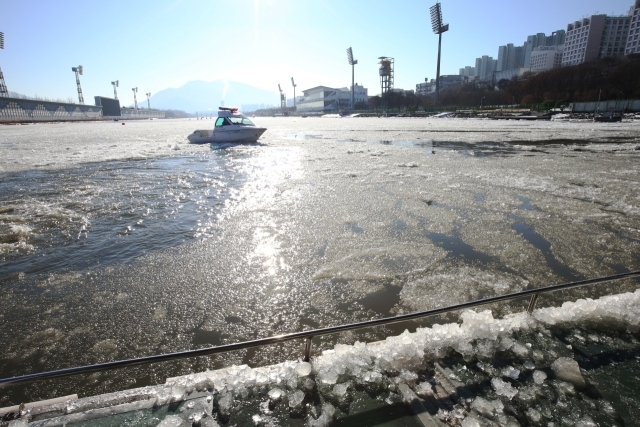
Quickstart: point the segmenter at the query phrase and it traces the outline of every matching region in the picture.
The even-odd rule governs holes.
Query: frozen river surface
[[[537,122],[531,123],[452,119],[394,119],[264,118],[255,121],[269,129],[259,145],[227,147],[188,144],[185,136],[197,127],[210,127],[213,121],[178,120],[26,125],[0,127],[0,371],[0,377],[209,346],[421,310],[534,287],[640,269],[640,123]],[[215,359],[204,358],[8,390],[0,396],[0,406],[80,391],[83,395],[164,382],[166,377],[231,364],[264,365],[300,355],[300,342],[278,347],[239,352]],[[371,330],[359,336],[349,334],[337,337],[338,342],[372,341],[405,328]],[[629,282],[619,290],[634,290],[637,282]],[[319,346],[329,349],[335,342],[328,339]],[[613,285],[598,290],[617,292]],[[501,307],[501,315],[513,308]]]

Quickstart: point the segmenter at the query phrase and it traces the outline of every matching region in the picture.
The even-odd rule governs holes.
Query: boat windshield
[[[247,118],[246,117],[236,116],[232,116],[227,118],[233,123],[231,124],[240,125],[255,126],[253,122]]]

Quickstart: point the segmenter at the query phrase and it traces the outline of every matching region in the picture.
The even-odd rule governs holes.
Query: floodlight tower
[[[136,87],[134,88],[132,88],[134,99],[135,110],[138,110],[138,107],[136,93],[138,92],[138,88]]]
[[[72,71],[75,73],[77,86],[78,95],[80,104],[84,104],[83,94],[82,93],[79,76],[84,74],[83,73],[83,67],[84,66],[80,65],[77,67],[72,67]]]
[[[279,83],[278,86],[280,94],[280,99],[281,109],[284,113],[284,111],[286,107],[286,96],[283,92]]]
[[[291,77],[291,80],[294,92],[294,98],[293,96],[294,106],[294,111],[296,111],[297,110],[296,105],[296,89],[297,85],[294,83],[294,79],[295,78]]]
[[[441,56],[441,43],[442,33],[443,33],[449,30],[449,24],[442,24],[442,12],[441,7],[439,2],[430,8],[431,21],[432,25],[432,29],[434,33],[439,35],[438,51],[437,68],[436,80],[435,103],[435,107],[438,107],[439,93],[440,62]]]
[[[350,66],[351,64],[352,68],[352,81],[351,102],[351,107],[350,107],[353,111],[354,105],[354,93],[355,89],[354,78],[354,67],[358,62],[359,61],[353,59],[353,54],[352,49],[350,46],[347,50],[348,60]]]
[[[6,86],[3,74],[1,68],[0,71],[0,97],[8,97],[8,90]],[[4,36],[3,32],[0,32],[0,49],[4,49]]]
[[[148,107],[149,111],[151,109],[150,106],[150,99],[151,93],[149,92],[150,93],[146,93],[148,103]]]
[[[389,90],[393,89],[394,79],[394,58],[386,57],[379,57],[380,62],[379,63],[380,65],[379,72],[381,84],[381,96],[384,96]]]
[[[117,81],[112,81],[111,84],[113,85],[114,89],[114,99],[118,99],[117,95],[117,91],[116,88],[119,87],[119,80],[115,80]]]

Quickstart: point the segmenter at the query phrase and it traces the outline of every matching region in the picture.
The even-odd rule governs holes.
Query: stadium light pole
[[[431,21],[432,25],[432,29],[434,33],[439,35],[438,49],[437,68],[436,81],[435,104],[434,102],[435,107],[438,107],[439,95],[439,85],[440,69],[441,51],[441,47],[442,33],[443,33],[449,30],[449,24],[442,24],[442,12],[441,7],[439,2],[430,8]]]
[[[148,107],[149,111],[151,109],[150,106],[150,99],[151,93],[149,92],[150,93],[146,93],[148,103]]]
[[[82,93],[79,76],[84,74],[83,73],[83,67],[84,66],[80,65],[77,67],[72,67],[72,71],[75,73],[76,79],[77,87],[79,102],[80,104],[84,104],[83,94]]]
[[[138,92],[138,88],[136,87],[132,89],[134,97],[134,102],[135,110],[138,110],[138,107],[136,93]]]
[[[8,90],[6,86],[3,74],[1,68],[0,69],[0,97],[8,97]],[[0,49],[4,50],[4,33],[0,31]]]
[[[351,101],[351,110],[353,110],[354,106],[354,93],[355,89],[354,78],[354,72],[355,66],[358,62],[359,61],[353,59],[353,54],[352,49],[350,46],[347,50],[348,60],[349,63],[352,67],[352,80]]]
[[[119,80],[115,80],[117,81],[112,81],[111,84],[113,85],[114,89],[114,99],[118,100],[117,93],[117,92],[116,88],[119,87]]]
[[[291,80],[294,92],[294,98],[293,96],[294,106],[294,111],[297,111],[296,102],[296,88],[297,86],[294,82],[294,78],[292,77],[291,76]]]

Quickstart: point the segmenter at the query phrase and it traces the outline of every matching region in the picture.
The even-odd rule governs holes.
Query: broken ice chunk
[[[293,409],[298,409],[300,408],[305,397],[305,395],[302,391],[298,390],[290,395],[289,396],[289,407]]]
[[[518,394],[518,390],[513,387],[509,383],[505,382],[499,378],[495,377],[490,381],[497,395],[506,397],[510,400]]]
[[[300,377],[304,377],[309,375],[310,374],[312,369],[312,365],[308,362],[302,362],[295,367],[295,369],[297,373]]]
[[[478,412],[479,414],[491,419],[498,415],[503,413],[504,407],[503,403],[499,400],[487,400],[481,397],[477,397],[471,404],[471,408]]]
[[[524,357],[528,356],[529,352],[528,348],[521,344],[516,342],[511,348],[511,351],[515,353],[516,355],[520,357]]]
[[[158,424],[158,426],[156,427],[178,427],[182,422],[183,421],[181,417],[177,415],[170,415],[166,417]]]
[[[505,377],[512,378],[510,379],[516,380],[519,376],[521,371],[511,366],[508,366],[502,370],[502,375]]]
[[[576,422],[575,426],[578,427],[597,427],[598,425],[590,417],[586,416]]]
[[[342,400],[346,398],[349,385],[349,383],[344,383],[342,384],[336,384],[333,389],[333,394],[340,400]]]
[[[573,359],[565,357],[561,357],[552,363],[551,368],[556,376],[560,379],[582,388],[586,388],[586,382],[581,373],[578,363]]]
[[[427,381],[418,384],[415,388],[415,392],[419,395],[424,396],[428,396],[433,395],[433,389],[432,384]]]
[[[312,379],[308,378],[303,382],[303,385],[304,389],[308,391],[312,391],[315,387],[316,384],[315,383]]]
[[[331,385],[336,383],[338,379],[338,373],[333,369],[330,368],[327,370],[321,373],[321,379],[322,383]]]
[[[531,408],[526,411],[526,415],[528,419],[531,424],[536,425],[541,421],[542,417],[541,413],[535,409]]]
[[[333,419],[335,412],[335,408],[329,403],[325,403],[322,407],[322,413],[317,419],[313,419],[310,415],[307,423],[308,427],[328,427]]]
[[[533,379],[536,385],[537,384],[543,384],[547,377],[547,374],[544,372],[539,370],[535,370],[533,374]]]
[[[461,427],[481,427],[481,425],[478,420],[474,418],[469,416],[464,419],[461,424]]]
[[[526,360],[523,365],[524,368],[528,370],[534,370],[535,368],[535,364],[530,360]]]
[[[228,417],[230,414],[231,410],[233,406],[233,401],[231,393],[226,393],[218,400],[218,404],[219,412],[223,417]]]
[[[280,401],[283,395],[283,391],[282,390],[278,388],[274,388],[269,391],[268,394],[269,399],[274,402]]]

